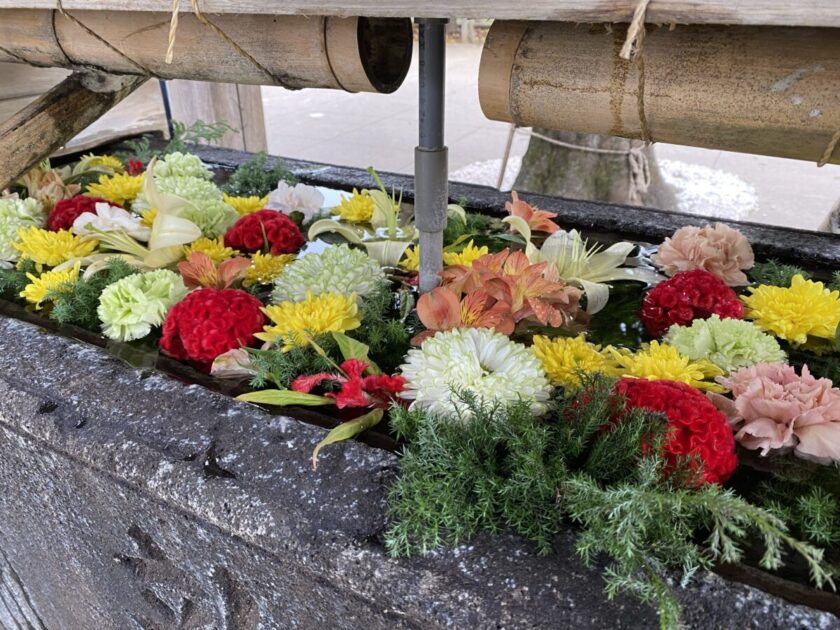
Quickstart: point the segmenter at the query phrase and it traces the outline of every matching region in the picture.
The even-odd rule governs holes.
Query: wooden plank
[[[226,133],[218,142],[214,143],[218,146],[253,152],[267,151],[267,144],[260,86],[243,85],[189,81],[172,81],[168,83],[170,102],[173,119],[189,124],[199,120],[206,122],[225,122],[233,128],[233,132]]]
[[[67,142],[80,131],[95,121],[110,108],[145,82],[146,77],[117,77],[100,73],[74,73],[48,92],[0,125],[0,190],[5,188],[20,175]]]
[[[389,17],[447,17],[546,20],[585,22],[614,22],[629,21],[638,0],[431,0],[420,2],[413,0],[202,0],[200,7],[207,14],[231,13]],[[840,1],[829,0],[653,0],[647,11],[648,21],[656,23],[703,23],[840,27]],[[91,9],[171,12],[172,0],[62,0],[65,10]],[[0,0],[0,8],[55,8],[55,0]],[[190,3],[185,0],[181,4],[181,12],[190,12]]]

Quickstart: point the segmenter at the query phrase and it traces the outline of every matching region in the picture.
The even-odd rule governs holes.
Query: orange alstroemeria
[[[214,288],[227,288],[244,275],[246,269],[250,266],[251,262],[248,258],[236,257],[226,260],[217,266],[209,256],[203,252],[193,251],[186,261],[179,262],[177,266],[185,284],[191,288],[197,287]]]
[[[560,227],[552,220],[558,216],[557,213],[537,209],[524,201],[520,200],[517,193],[513,190],[512,194],[512,201],[505,204],[505,209],[513,216],[523,219],[528,225],[532,231],[539,231],[549,233],[555,233]],[[511,231],[515,233],[516,229],[511,226]]]
[[[498,301],[483,290],[477,290],[460,299],[456,293],[447,287],[438,287],[420,297],[417,304],[417,313],[426,330],[412,338],[412,345],[419,345],[422,341],[440,331],[456,328],[493,328],[499,332],[509,335],[513,332],[515,324],[508,304]]]

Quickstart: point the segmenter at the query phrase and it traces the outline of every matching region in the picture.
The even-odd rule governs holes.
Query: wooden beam
[[[238,13],[245,14],[360,16],[380,17],[481,18],[570,21],[577,22],[624,22],[630,19],[639,0],[425,0],[421,2],[414,0],[201,0],[201,10],[208,14]],[[647,20],[652,23],[774,25],[840,27],[840,4],[835,0],[654,0],[647,9]],[[99,9],[117,11],[148,11],[171,12],[172,0],[61,0],[65,10]],[[0,8],[30,8],[55,9],[55,0],[0,0]],[[181,2],[181,12],[190,12],[190,2]]]
[[[617,27],[608,32],[602,27],[546,22],[496,21],[488,33],[479,70],[479,100],[488,118],[529,126],[631,138],[821,162],[840,126],[840,36],[834,29],[695,25],[673,29],[648,27],[640,59],[629,63],[616,55],[626,36],[626,27]],[[827,161],[840,164],[840,146]]]
[[[266,133],[260,86],[201,82],[176,80],[168,83],[168,88],[171,110],[173,119],[189,124],[199,120],[206,122],[224,122],[231,126],[233,131],[227,133],[213,145],[252,152],[267,151]]]
[[[124,77],[91,72],[72,74],[48,92],[0,125],[0,190],[5,188],[26,171],[59,148],[145,82],[147,78],[134,76]]]

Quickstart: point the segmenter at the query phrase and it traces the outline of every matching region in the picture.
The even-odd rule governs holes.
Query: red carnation
[[[265,323],[265,317],[261,310],[262,303],[255,297],[241,290],[204,288],[192,292],[169,311],[163,325],[163,335],[159,343],[164,352],[178,359],[195,361],[206,367],[218,356],[230,350],[250,345],[255,341],[254,334],[262,329]]]
[[[263,209],[240,218],[227,232],[224,237],[225,245],[243,252],[252,253],[262,251],[267,246],[273,255],[296,253],[303,245],[305,241],[300,230],[293,220],[284,214],[275,210]]]
[[[126,170],[127,174],[131,176],[135,176],[140,174],[146,169],[142,161],[135,159],[130,159],[127,163]]]
[[[743,315],[743,305],[734,291],[716,276],[702,269],[697,269],[677,274],[656,286],[645,296],[641,311],[641,318],[650,335],[657,337],[664,335],[673,324],[688,325],[695,319],[706,319],[715,313],[722,318],[742,319]]]
[[[112,206],[118,206],[118,204],[113,203],[101,198],[83,195],[79,195],[69,199],[64,199],[57,202],[49,214],[46,225],[47,229],[53,231],[66,230],[70,230],[75,220],[82,214],[86,212],[96,213],[95,205],[98,203],[106,203]]]
[[[329,382],[340,386],[339,392],[327,392],[325,396],[333,398],[338,409],[365,407],[387,408],[394,402],[398,402],[398,394],[404,389],[406,381],[402,376],[375,375],[363,376],[364,371],[369,367],[369,363],[356,359],[347,359],[339,366],[341,373],[324,372],[298,377],[291,383],[291,390],[309,394],[314,388]]]
[[[682,383],[664,380],[654,381],[632,378],[621,378],[616,385],[616,392],[626,399],[626,408],[641,408],[662,413],[667,417],[669,433],[664,444],[665,457],[672,470],[678,458],[694,457],[695,467],[703,466],[699,479],[701,483],[722,483],[727,480],[737,466],[734,436],[726,418],[705,395],[696,389]]]

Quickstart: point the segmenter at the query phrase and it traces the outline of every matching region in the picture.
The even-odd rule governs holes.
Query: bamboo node
[[[840,142],[840,129],[834,133],[821,158],[817,164],[818,167],[823,167],[828,163]]]

